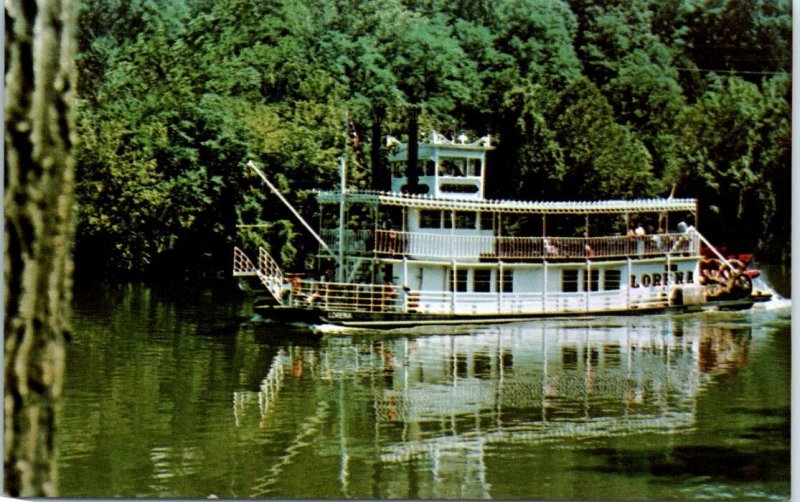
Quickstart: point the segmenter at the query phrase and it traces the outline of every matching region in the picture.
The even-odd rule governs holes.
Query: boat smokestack
[[[372,138],[371,145],[371,160],[372,174],[371,172],[372,189],[380,191],[389,191],[391,188],[390,174],[386,168],[386,164],[384,161],[384,152],[382,144],[382,124],[386,115],[386,108],[381,106],[376,106],[372,112],[372,123],[371,134]]]
[[[419,189],[419,179],[417,167],[418,159],[418,122],[419,106],[413,105],[409,108],[408,127],[408,154],[406,172],[407,185],[405,190],[410,193],[417,193]]]

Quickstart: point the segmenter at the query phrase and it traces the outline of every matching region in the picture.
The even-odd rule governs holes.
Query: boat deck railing
[[[385,285],[375,284],[341,283],[309,280],[303,280],[292,285],[291,289],[284,298],[284,304],[289,306],[305,308],[313,307],[328,310],[347,312],[401,312],[405,310],[403,302],[398,287],[390,284]]]
[[[618,290],[568,293],[562,292],[476,293],[472,292],[422,291],[409,290],[393,285],[357,284],[304,280],[293,285],[292,291],[283,297],[283,305],[301,308],[317,308],[328,311],[382,313],[390,312],[447,315],[525,314],[536,313],[575,313],[668,307],[671,294],[671,285],[648,288],[622,288]]]
[[[349,254],[375,254],[386,257],[395,257],[500,260],[557,260],[636,257],[674,255],[696,255],[699,251],[699,240],[697,232],[675,233],[663,233],[641,236],[567,237],[504,237],[397,231],[392,230],[362,231],[346,230],[343,234],[344,251]],[[322,237],[331,248],[339,250],[339,233],[335,230],[323,230]]]

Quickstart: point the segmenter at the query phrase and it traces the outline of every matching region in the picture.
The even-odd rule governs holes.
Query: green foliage
[[[78,263],[104,264],[115,270],[140,271],[179,263],[183,269],[226,270],[233,242],[267,245],[290,266],[303,266],[317,245],[244,165],[253,159],[311,221],[318,215],[312,190],[337,186],[339,157],[346,154],[351,186],[367,187],[382,155],[382,134],[403,134],[410,106],[420,110],[420,131],[461,129],[474,134],[492,133],[497,146],[488,175],[490,197],[591,199],[675,195],[701,198],[703,228],[720,242],[758,250],[773,259],[787,259],[789,230],[790,94],[790,5],[782,0],[716,0],[702,4],[689,0],[454,0],[277,0],[269,3],[244,0],[81,0],[79,39],[79,132],[77,176]],[[361,139],[358,146],[347,135],[347,119]],[[237,230],[237,224],[262,225]]]
[[[746,247],[760,246],[768,256],[779,257],[788,251],[783,244],[788,241],[788,232],[782,235],[772,234],[768,229],[781,228],[788,231],[789,201],[788,185],[790,160],[789,126],[788,79],[778,77],[766,82],[764,90],[738,77],[719,78],[697,103],[685,109],[678,121],[683,132],[680,142],[681,171],[678,181],[681,192],[696,194],[710,209],[700,216],[711,230],[709,234]],[[750,230],[746,232],[725,232],[730,228]],[[771,242],[767,235],[773,235],[780,240]]]
[[[554,114],[553,127],[561,144],[570,146],[565,151],[565,163],[570,167],[565,176],[565,184],[574,197],[581,199],[634,198],[651,195],[650,156],[643,144],[637,139],[630,129],[615,123],[610,105],[596,87],[586,79],[579,79],[564,91]]]

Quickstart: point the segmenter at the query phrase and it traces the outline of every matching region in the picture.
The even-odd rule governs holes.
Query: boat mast
[[[345,207],[346,177],[346,165],[345,156],[343,155],[340,160],[340,178],[341,182],[340,191],[339,217],[338,240],[339,241],[338,252],[337,282],[344,282],[345,267],[343,262],[344,256],[344,229]]]
[[[268,179],[264,173],[258,168],[252,160],[249,160],[247,165],[257,173],[267,185],[269,188],[311,234],[328,253],[336,260],[340,260],[340,258],[333,254],[332,250],[330,248],[319,235],[297,211],[272,183]]]

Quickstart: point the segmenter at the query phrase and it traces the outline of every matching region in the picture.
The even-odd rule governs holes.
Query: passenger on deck
[[[288,306],[291,303],[292,297],[298,297],[302,291],[302,285],[299,276],[291,276],[286,279],[281,287],[281,302],[284,306]]]
[[[545,252],[546,255],[551,256],[556,256],[559,254],[559,250],[556,246],[551,244],[547,238],[543,238],[543,244]]]
[[[637,241],[637,253],[640,257],[643,256],[645,249],[645,243],[643,237],[645,237],[646,233],[643,227],[640,225],[635,228],[634,232],[634,236],[638,238]]]
[[[651,240],[652,240],[654,244],[656,249],[660,251],[661,250],[663,249],[663,243],[661,235],[657,234],[652,235]]]
[[[290,297],[292,288],[291,281],[287,279],[284,282],[281,287],[280,294],[281,302],[284,306],[288,306],[290,301]]]
[[[396,288],[393,284],[391,279],[386,279],[383,286],[383,294],[381,303],[382,307],[382,310],[387,310],[394,304],[394,300],[397,296]]]

